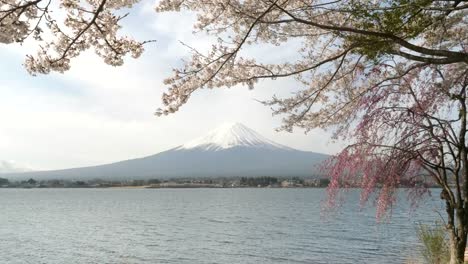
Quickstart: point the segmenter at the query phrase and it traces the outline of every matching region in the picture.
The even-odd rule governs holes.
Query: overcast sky
[[[258,103],[255,99],[269,99],[273,94],[286,95],[298,87],[293,80],[263,81],[253,92],[244,87],[228,89],[204,90],[196,93],[181,111],[171,116],[157,118],[152,114],[161,104],[161,94],[166,88],[162,83],[163,79],[171,75],[172,68],[177,67],[188,54],[187,49],[179,41],[203,50],[210,46],[211,39],[201,35],[192,35],[193,16],[177,14],[156,14],[150,2],[139,5],[123,23],[125,32],[140,40],[154,39],[158,42],[146,46],[146,51],[139,60],[127,59],[123,67],[106,66],[100,58],[89,52],[72,61],[72,69],[64,74],[55,73],[45,76],[30,77],[22,65],[26,54],[34,53],[31,45],[0,45],[0,121],[0,160],[12,160],[35,169],[54,169],[94,165],[151,155],[182,144],[189,140],[203,135],[224,122],[240,122],[275,141],[298,149],[334,154],[340,147],[336,144],[330,144],[330,136],[323,131],[317,130],[305,135],[303,131],[297,130],[293,133],[275,132],[281,121],[280,117],[272,117],[270,109]],[[282,60],[295,58],[294,49],[275,52],[264,48],[248,50],[255,56]]]

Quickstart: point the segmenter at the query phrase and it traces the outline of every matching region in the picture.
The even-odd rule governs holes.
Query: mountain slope
[[[104,165],[53,171],[31,172],[5,176],[19,178],[58,179],[71,179],[75,180],[94,179],[138,179],[188,177],[234,177],[238,176],[249,177],[259,176],[310,177],[315,175],[317,171],[317,165],[329,156],[317,153],[296,150],[276,143],[267,139],[241,124],[236,123],[223,126],[211,132],[206,136],[189,142],[173,149],[143,158],[128,160]]]

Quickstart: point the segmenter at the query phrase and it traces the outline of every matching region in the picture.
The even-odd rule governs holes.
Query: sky
[[[155,39],[156,43],[146,44],[144,54],[137,60],[128,58],[123,66],[115,67],[107,65],[90,50],[71,62],[71,70],[63,74],[53,73],[48,75],[30,76],[22,66],[26,54],[34,54],[36,46],[32,43],[8,45],[0,44],[0,122],[0,160],[11,160],[30,168],[40,170],[59,169],[95,165],[151,155],[174,147],[201,136],[225,122],[240,122],[272,140],[297,149],[332,154],[337,152],[343,145],[331,142],[329,133],[321,130],[314,130],[306,134],[298,128],[292,133],[274,131],[281,125],[281,117],[272,116],[272,110],[256,101],[269,99],[275,94],[285,96],[297,89],[297,83],[290,79],[260,82],[254,90],[240,87],[198,91],[178,113],[164,117],[156,117],[153,113],[161,105],[161,96],[166,88],[163,83],[164,79],[171,76],[172,69],[181,65],[183,59],[188,57],[189,51],[181,42],[201,50],[207,50],[215,39],[201,34],[192,35],[193,14],[155,13],[153,1],[144,1],[135,7],[123,23],[123,32],[139,40]],[[295,57],[294,49],[271,52],[268,47],[248,49],[249,55],[275,60],[289,60]]]

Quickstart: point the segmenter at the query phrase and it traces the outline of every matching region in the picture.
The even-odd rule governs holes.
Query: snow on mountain
[[[146,157],[122,161],[103,165],[61,170],[2,174],[0,177],[23,179],[31,178],[38,179],[68,179],[72,180],[105,179],[109,180],[138,179],[208,177],[252,177],[265,176],[288,177],[313,177],[318,175],[318,165],[326,159],[328,155],[317,153],[297,150],[274,142],[264,137],[242,124],[236,123],[232,124],[226,124],[210,132],[206,136],[194,140],[175,148]]]
[[[177,148],[180,149],[195,149],[214,150],[214,151],[236,147],[244,146],[245,147],[266,148],[271,149],[280,148],[278,149],[293,150],[286,146],[278,144],[264,137],[253,130],[240,123],[227,123],[210,132],[205,136],[191,141]]]

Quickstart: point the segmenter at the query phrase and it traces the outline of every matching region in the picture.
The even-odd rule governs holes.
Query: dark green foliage
[[[31,178],[26,182],[29,184],[34,185],[38,182],[37,181]]]
[[[359,21],[355,27],[357,29],[390,34],[405,39],[410,39],[416,37],[423,32],[440,18],[436,17],[432,13],[422,10],[431,5],[432,1],[426,0],[402,0],[398,1],[382,1],[380,8],[376,9],[360,1],[352,1],[348,11]],[[347,45],[358,45],[359,47],[352,52],[367,56],[368,58],[376,60],[382,56],[391,54],[395,43],[379,36],[361,35],[353,34],[345,37]]]
[[[329,185],[330,181],[328,178],[323,178],[325,179],[320,179],[319,182],[318,186],[321,187],[327,187]]]
[[[159,184],[162,182],[158,179],[150,179],[149,181],[148,179],[148,184]]]
[[[0,178],[0,185],[8,185],[9,184],[9,180],[5,178]]]
[[[252,178],[242,177],[240,180],[240,185],[242,186],[246,186],[259,187],[257,186],[263,187],[271,185],[278,184],[278,178],[272,177],[258,177]]]

